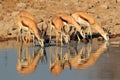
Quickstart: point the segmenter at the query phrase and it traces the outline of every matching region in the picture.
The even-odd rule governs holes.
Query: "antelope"
[[[62,41],[62,35],[66,35],[65,36],[67,35],[63,32],[62,31],[62,30],[65,25],[69,26],[67,25],[73,25],[77,30],[78,31],[80,32],[83,38],[85,38],[85,37],[82,33],[81,28],[76,22],[73,18],[72,16],[71,18],[71,16],[64,13],[59,13],[57,14],[52,18],[51,23],[50,36],[51,36],[51,32],[53,28],[55,28],[56,34],[57,35],[59,33],[61,33],[61,43]],[[51,39],[51,37],[49,38]],[[69,39],[68,37],[67,39]]]
[[[51,40],[51,32],[53,29],[54,28],[55,29],[56,37],[56,41],[57,43],[57,38],[60,32],[61,38],[61,46],[62,44],[62,40],[63,42],[62,37],[66,38],[65,39],[65,42],[68,43],[69,41],[69,35],[65,34],[62,30],[64,25],[62,20],[57,16],[53,17],[50,23],[51,24],[50,31],[50,42]]]
[[[18,18],[19,20],[19,16],[23,16],[28,18],[34,21],[35,22],[37,22],[34,16],[28,12],[24,10],[21,10],[18,14]],[[17,25],[19,26],[18,31],[19,33],[17,39],[17,41],[20,34],[21,36],[22,32],[23,34],[22,29],[25,29],[27,32],[27,29],[23,28],[24,27]],[[23,40],[25,39],[23,38],[22,36]],[[28,33],[29,33],[29,32],[28,31]]]
[[[37,21],[34,16],[28,12],[24,10],[21,10],[18,15],[18,20],[21,15],[22,17],[26,17],[32,20],[37,24]],[[21,31],[22,29],[28,31],[28,37],[30,36],[30,31],[29,32],[27,28],[25,28],[25,26],[19,26],[20,23],[18,23],[19,29],[18,29],[19,31],[18,32],[19,32],[18,37],[22,32]],[[33,42],[34,42],[34,35],[33,35]],[[22,37],[23,40],[25,39]],[[28,38],[28,40],[30,39]],[[42,36],[44,36],[42,35]],[[32,31],[31,31],[32,32]],[[23,35],[22,35],[23,36]]]
[[[37,23],[31,19],[27,17],[24,16],[20,16],[19,14],[18,19],[18,24],[21,30],[23,28],[24,29],[28,31],[28,32],[32,32],[34,35],[33,36],[33,42],[34,40],[34,36],[35,34],[35,38],[36,37],[38,41],[42,48],[43,46],[44,48],[44,39],[42,38],[41,37],[38,30],[39,30],[37,26]],[[30,33],[29,34],[30,36]]]
[[[25,49],[23,45],[21,45],[21,46],[17,48],[17,52],[18,50],[17,54],[18,58],[16,67],[18,72],[23,75],[27,75],[31,74],[35,71],[39,61],[43,56],[44,52],[44,48],[39,48],[35,54],[34,51],[33,51],[32,55],[31,55],[29,51],[29,46],[25,46]],[[33,55],[36,54],[35,56],[32,56]],[[26,51],[25,53],[23,52]]]
[[[77,22],[80,24],[82,24],[88,26],[88,28],[90,31],[89,30],[90,35],[92,35],[91,28],[92,27],[96,29],[100,34],[100,36],[101,34],[103,38],[107,41],[109,40],[108,34],[103,30],[93,16],[92,16],[86,12],[78,11],[76,12],[75,12],[71,15],[75,20]]]

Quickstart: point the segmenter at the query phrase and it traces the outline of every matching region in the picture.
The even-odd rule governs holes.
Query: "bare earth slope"
[[[0,0],[0,11],[1,9],[0,16],[0,38],[11,37],[15,37],[17,34],[17,22],[16,24],[17,18],[16,20],[18,12],[23,9],[28,11],[29,12],[34,15],[37,20],[38,24],[38,27],[42,26],[41,25],[42,20],[50,20],[53,15],[57,13],[68,13],[68,14],[72,13],[76,11],[85,11],[91,13],[95,18],[101,26],[108,30],[113,34],[120,34],[120,15],[120,0]],[[44,26],[46,26],[45,24]]]

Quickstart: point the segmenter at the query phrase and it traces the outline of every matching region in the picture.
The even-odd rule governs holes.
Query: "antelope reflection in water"
[[[47,62],[47,58],[45,49],[43,48],[39,48],[35,53],[34,51],[34,47],[32,47],[33,49],[32,55],[30,52],[30,48],[27,44],[27,46],[23,46],[23,44],[20,44],[19,48],[18,46],[17,54],[18,58],[17,65],[16,67],[18,72],[23,75],[30,74],[34,72],[35,71],[39,61],[41,60],[42,64],[43,62]]]
[[[50,47],[50,62],[49,66],[50,72],[54,75],[58,75],[62,72],[63,68],[62,59],[62,46],[59,53],[59,50],[57,45],[56,47],[56,51],[54,52],[52,51],[52,47]],[[55,49],[54,48],[54,50],[55,50]]]
[[[50,51],[50,60],[51,58],[50,63],[50,70],[52,74],[59,75],[62,71],[63,70],[67,68],[74,69],[84,69],[88,68],[93,65],[94,65],[97,60],[104,52],[105,51],[106,51],[108,43],[107,42],[103,42],[105,43],[102,43],[98,49],[93,53],[92,52],[92,44],[90,43],[86,44],[82,46],[81,47],[77,46],[77,42],[76,44],[74,43],[71,48],[71,46],[68,46],[67,52],[63,54],[62,53],[62,48],[60,53],[59,54],[58,47],[56,47],[56,52],[54,55],[52,51]],[[53,56],[54,60],[52,62],[52,58]],[[79,47],[79,52],[78,50]]]
[[[100,56],[100,54],[101,56],[103,52],[104,54],[104,52],[107,48],[108,43],[106,42],[102,44],[96,51],[97,52],[91,53],[91,49],[92,49],[91,45],[85,45],[88,47],[83,46],[78,53],[78,54],[73,57],[70,58],[69,61],[71,65],[72,68],[77,69],[84,69],[88,68],[93,65],[94,65],[97,60]]]

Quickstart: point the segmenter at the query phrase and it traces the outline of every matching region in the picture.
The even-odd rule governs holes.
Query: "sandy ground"
[[[0,16],[0,38],[12,37],[16,37],[17,33],[18,33],[17,30],[18,26],[17,25],[17,15],[20,10],[25,10],[29,12],[34,15],[37,21],[39,29],[41,27],[42,21],[42,20],[47,21],[49,21],[53,15],[54,16],[57,13],[68,13],[68,14],[72,13],[76,11],[84,11],[88,12],[95,17],[96,21],[101,25],[101,27],[106,29],[109,30],[110,33],[115,34],[120,34],[120,16],[119,18],[120,12],[120,0],[0,0],[0,11],[1,9]],[[46,25],[47,24],[44,24],[44,28]]]

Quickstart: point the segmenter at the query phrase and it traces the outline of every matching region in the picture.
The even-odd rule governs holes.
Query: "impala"
[[[107,41],[109,40],[108,34],[101,28],[103,27],[100,27],[100,26],[96,20],[95,20],[93,16],[92,16],[86,12],[85,12],[80,11],[76,12],[71,15],[75,20],[77,22],[80,24],[84,24],[84,25],[88,26],[90,35],[92,34],[91,29],[91,27],[95,28],[100,34],[100,36],[101,34],[103,38]]]

